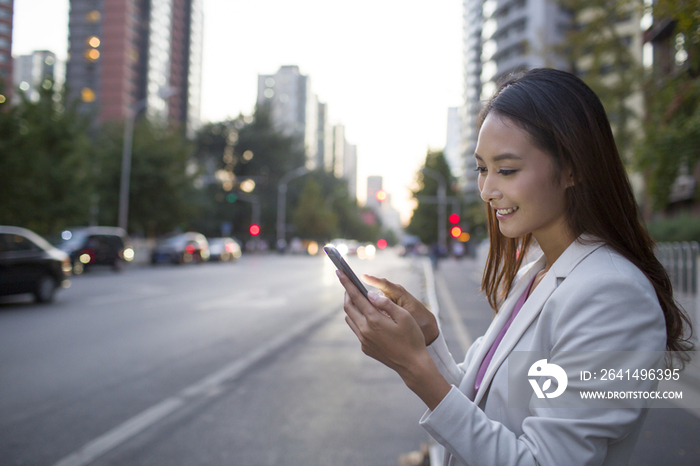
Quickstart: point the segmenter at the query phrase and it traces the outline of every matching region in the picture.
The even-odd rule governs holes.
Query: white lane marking
[[[438,317],[439,313],[439,306],[435,289],[437,285],[441,297],[452,322],[455,335],[464,353],[469,349],[473,342],[473,340],[464,324],[450,292],[443,278],[435,274],[429,261],[426,258],[423,263],[429,304],[433,313]]]
[[[215,392],[218,387],[225,382],[235,380],[245,371],[301,336],[337,312],[337,308],[312,317],[270,340],[265,344],[214,373],[207,376],[176,394],[147,409],[86,444],[81,448],[58,461],[54,466],[83,466],[88,464],[153,425],[197,398]]]

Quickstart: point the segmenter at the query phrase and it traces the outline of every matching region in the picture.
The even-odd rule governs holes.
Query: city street
[[[72,278],[72,288],[60,291],[54,304],[43,307],[17,298],[0,301],[0,465],[198,465],[242,464],[261,465],[356,464],[395,465],[400,455],[417,449],[429,439],[417,422],[424,409],[419,399],[406,389],[399,377],[361,353],[358,342],[342,318],[342,291],[330,261],[323,257],[244,256],[238,263],[212,263],[186,266],[132,267],[118,274],[106,268]],[[396,277],[417,295],[421,293],[422,269],[414,267],[411,259],[401,259],[387,252],[370,261],[349,260],[356,271]]]
[[[342,290],[336,279],[333,266],[324,256],[245,256],[235,264],[210,263],[185,266],[133,266],[118,274],[104,268],[73,278],[71,288],[60,292],[54,305],[34,305],[29,298],[3,298],[0,302],[0,465],[315,465],[396,465],[400,455],[417,450],[430,439],[417,421],[425,408],[395,374],[362,354],[356,339],[342,318]],[[434,276],[442,326],[452,352],[457,355],[487,329],[492,313],[478,289],[480,270],[476,260],[442,260]],[[661,464],[696,465],[699,460],[700,417],[682,409],[652,409],[630,465],[649,466]],[[425,258],[401,258],[385,250],[373,260],[348,259],[354,270],[389,277],[429,302],[430,286],[425,287]]]

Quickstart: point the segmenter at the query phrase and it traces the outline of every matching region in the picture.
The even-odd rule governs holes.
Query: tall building
[[[39,98],[39,88],[43,86],[47,88],[55,87],[55,83],[61,84],[62,79],[56,54],[52,52],[43,50],[45,51],[35,51],[30,55],[19,56],[14,58],[13,69],[13,86],[23,92],[27,98],[36,102]],[[19,100],[19,96],[15,96],[15,100]]]
[[[13,62],[11,54],[12,44],[13,4],[13,0],[0,0],[0,105],[9,101],[12,95],[12,90]]]
[[[314,167],[317,161],[318,145],[318,125],[319,111],[318,100],[311,90],[309,77],[301,74],[298,66],[294,65],[281,66],[275,75],[258,75],[258,85],[257,106],[266,106],[269,110],[274,127],[285,135],[295,137],[303,142],[308,163]]]
[[[343,172],[343,178],[347,180],[348,184],[348,192],[351,199],[357,199],[357,146],[346,142],[344,151]]]
[[[329,121],[328,104],[319,102],[318,105],[318,125],[317,136],[318,140],[316,157],[317,157],[316,167],[323,168],[326,172],[333,172],[333,127]]]
[[[499,2],[495,0],[486,0],[483,5],[482,48],[481,59],[482,67],[481,78],[482,92],[481,99],[488,99],[493,93],[499,80],[511,73],[527,69],[542,67],[550,67],[568,70],[569,66],[565,59],[556,55],[553,49],[563,42],[571,24],[569,12],[552,0],[516,0],[508,2]]]
[[[383,189],[383,176],[368,176],[367,181],[367,185],[366,206],[373,209],[377,212],[379,212],[381,206],[381,202],[377,198],[377,193]]]
[[[569,67],[565,59],[554,53],[554,47],[562,43],[570,25],[570,14],[553,0],[464,0],[463,21],[463,67],[464,71],[463,104],[460,108],[461,114],[461,150],[464,160],[464,175],[461,181],[467,195],[478,193],[476,173],[469,169],[477,140],[477,118],[483,102],[491,97],[499,80],[511,73],[543,66],[565,69]]]
[[[483,14],[482,10],[483,0],[465,0],[464,4],[463,25],[463,75],[464,79],[463,94],[463,104],[459,109],[461,116],[461,137],[460,146],[466,162],[475,152],[477,137],[477,116],[481,107],[481,95],[482,91],[481,80],[482,66],[481,62],[482,40]],[[464,186],[465,190],[474,192],[478,191],[474,172],[465,170]]]
[[[203,0],[103,0],[99,3],[92,0],[71,0],[69,23],[69,58],[66,71],[66,80],[70,99],[80,99],[82,111],[94,114],[100,121],[121,120],[133,109],[145,109],[147,115],[156,120],[183,125],[191,137],[200,124]]]
[[[447,127],[446,142],[444,150],[444,155],[453,176],[462,183],[465,172],[465,154],[462,153],[461,140],[461,117],[458,107],[448,107]]]

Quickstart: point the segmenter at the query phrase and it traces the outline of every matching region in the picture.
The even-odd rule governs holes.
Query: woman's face
[[[555,178],[554,162],[551,156],[534,146],[530,141],[528,134],[506,118],[490,113],[486,118],[480,130],[475,155],[478,174],[478,184],[482,199],[490,205],[496,212],[500,230],[506,237],[515,238],[531,233],[542,246],[548,241],[558,241],[563,237],[567,237],[568,229],[565,216],[565,189],[574,183],[565,175],[563,170],[558,184]]]

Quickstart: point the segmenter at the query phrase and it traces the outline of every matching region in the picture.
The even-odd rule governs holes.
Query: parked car
[[[0,295],[8,295],[28,293],[33,293],[37,302],[48,302],[52,301],[57,288],[68,285],[68,277],[71,273],[71,265],[69,257],[66,253],[54,247],[43,238],[32,231],[23,228],[8,226],[0,226]]]
[[[210,256],[208,260],[215,261],[233,261],[241,257],[242,253],[240,245],[234,239],[227,237],[220,238],[208,238]]]
[[[200,233],[194,232],[185,232],[187,233],[175,234],[165,238],[158,243],[152,251],[151,256],[151,264],[166,263],[182,264],[192,262],[200,263],[208,260],[210,256],[208,241],[205,236]]]
[[[85,227],[69,228],[62,231],[60,235],[54,238],[53,243],[70,256],[74,274],[78,275],[89,268],[95,266],[110,266],[116,271],[120,271],[125,263],[134,259],[134,251],[130,238],[124,229],[115,227]]]

